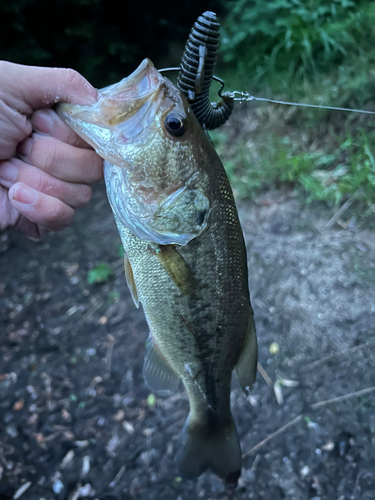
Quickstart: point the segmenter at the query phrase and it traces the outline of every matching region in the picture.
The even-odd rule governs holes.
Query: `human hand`
[[[58,102],[89,104],[96,102],[98,93],[80,74],[70,69],[31,67],[0,61],[0,230],[10,226],[15,226],[30,236],[39,238],[49,231],[62,229],[73,222],[75,209],[87,203],[91,196],[91,184],[103,177],[102,160],[93,149],[74,133],[58,116],[51,108]]]

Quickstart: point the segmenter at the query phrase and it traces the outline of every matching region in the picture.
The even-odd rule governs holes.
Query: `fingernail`
[[[33,139],[29,138],[19,144],[17,148],[17,152],[22,156],[28,156],[31,150],[33,142]]]
[[[0,181],[4,186],[9,188],[16,180],[18,175],[19,169],[19,167],[18,167],[12,163],[8,162],[0,166]]]
[[[34,205],[38,199],[38,193],[33,189],[26,185],[22,183],[18,183],[14,185],[9,191],[9,195],[11,199],[17,202],[22,203],[26,205]]]
[[[46,134],[50,133],[52,129],[53,121],[51,114],[47,111],[38,111],[33,114],[33,115],[31,119],[31,122],[34,129],[35,130],[39,132],[46,133]]]

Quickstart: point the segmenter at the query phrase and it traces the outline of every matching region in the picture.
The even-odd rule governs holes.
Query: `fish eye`
[[[171,113],[166,116],[164,123],[167,130],[171,136],[176,137],[181,137],[185,132],[186,131],[186,127],[185,118],[181,116],[174,113]]]

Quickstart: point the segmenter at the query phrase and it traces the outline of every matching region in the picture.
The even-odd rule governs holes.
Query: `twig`
[[[102,303],[102,297],[100,296],[98,296],[94,301],[92,305],[88,308],[86,312],[82,315],[81,320],[86,320],[92,317],[95,312],[99,309]]]
[[[265,370],[259,362],[258,361],[257,368],[260,374],[265,381],[268,386],[272,389],[273,389],[273,383],[271,379]]]
[[[375,386],[374,386],[354,392],[346,394],[342,396],[337,397],[327,400],[312,404],[310,407],[313,410],[327,405],[345,400],[354,398],[355,397],[364,395],[375,391]]]
[[[257,465],[260,460],[260,458],[261,458],[259,454],[256,455],[250,470],[253,471],[255,471]]]
[[[78,500],[80,493],[81,483],[77,483],[76,487],[75,487],[71,493],[68,498],[68,500]]]
[[[114,478],[109,484],[110,489],[111,488],[114,488],[117,482],[120,480],[126,469],[126,467],[125,465],[121,467],[119,471]]]
[[[27,490],[32,484],[32,483],[33,482],[29,481],[24,484],[14,493],[13,500],[16,500],[20,498]]]
[[[355,346],[344,351],[341,351],[332,355],[326,356],[308,364],[303,368],[303,371],[307,371],[326,362],[347,354],[363,348],[364,347],[368,347],[372,345],[372,344],[365,343],[357,346]]]
[[[354,398],[355,397],[365,395],[375,391],[375,386],[374,386],[341,396],[327,400],[316,403],[310,405],[310,410],[315,410],[333,403],[335,403]],[[273,433],[269,435],[263,440],[242,455],[242,459],[243,458],[253,453],[263,446],[268,442],[302,420],[304,414],[300,414],[292,420],[283,426]]]
[[[113,349],[115,343],[115,339],[112,335],[108,334],[107,336],[108,342],[106,357],[106,370],[105,379],[107,380],[110,378],[111,372],[112,359]]]
[[[353,196],[348,199],[334,215],[326,224],[323,229],[330,229],[338,220],[352,204],[354,201],[354,196]]]
[[[303,415],[301,414],[300,414],[288,423],[283,426],[273,433],[268,436],[252,448],[243,454],[242,457],[243,458],[253,453],[263,446],[269,441],[273,439],[275,437],[282,433],[289,428],[298,423],[302,420]]]

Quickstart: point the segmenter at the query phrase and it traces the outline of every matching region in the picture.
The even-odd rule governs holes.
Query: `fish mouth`
[[[99,90],[99,98],[97,102],[91,105],[60,104],[55,108],[58,115],[67,123],[106,160],[117,163],[120,159],[114,152],[114,148],[110,151],[109,145],[117,140],[122,144],[134,141],[153,121],[162,97],[162,91],[164,79],[154,66],[150,59],[146,58],[133,73],[119,82]]]
[[[101,95],[101,117],[104,123],[110,126],[115,125],[132,116],[149,100],[153,100],[163,80],[163,78],[155,68],[150,59],[146,58],[133,73],[118,83],[105,88],[99,91]]]
[[[146,58],[141,63],[129,76],[117,83],[104,88],[99,91],[102,96],[111,97],[113,95],[114,100],[124,101],[131,100],[135,100],[147,98],[160,85],[162,78],[159,72],[155,68],[150,59]]]

